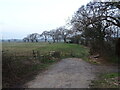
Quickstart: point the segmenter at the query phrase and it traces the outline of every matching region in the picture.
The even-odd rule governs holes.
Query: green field
[[[3,67],[2,68],[3,78],[2,83],[3,81],[3,87],[8,88],[13,86],[17,83],[23,83],[25,82],[27,77],[29,77],[29,78],[35,74],[36,73],[48,68],[48,66],[52,64],[57,62],[63,58],[71,57],[75,57],[82,58],[84,60],[88,60],[89,53],[89,49],[83,46],[75,44],[59,43],[50,43],[52,44],[46,43],[2,43],[2,63]],[[37,54],[33,54],[33,49],[34,51]],[[54,52],[51,56],[50,52]]]
[[[15,54],[14,53],[18,54],[17,53],[21,54],[19,53],[24,54],[28,54],[32,52],[32,50],[39,51],[41,55],[42,54],[46,54],[50,52],[51,51],[59,51],[61,54],[61,58],[68,57],[73,57],[71,56],[75,57],[79,57],[84,59],[88,59],[85,57],[89,55],[88,50],[89,52],[89,50],[83,46],[75,44],[71,44],[59,43],[47,44],[49,43],[3,43],[2,46],[3,51],[7,51],[7,52]]]

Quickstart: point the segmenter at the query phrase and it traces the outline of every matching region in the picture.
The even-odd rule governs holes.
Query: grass
[[[89,50],[87,49],[83,46],[75,44],[71,44],[59,43],[47,44],[49,43],[4,43],[2,44],[3,46],[3,50],[8,50],[8,52],[15,53],[20,53],[25,54],[27,53],[28,55],[28,52],[32,52],[32,50],[35,50],[40,52],[40,54],[45,54],[51,51],[57,51],[61,52],[61,58],[70,57],[79,57],[83,59],[88,59],[86,58],[89,54]]]
[[[91,87],[94,88],[120,88],[120,79],[119,81],[120,77],[120,73],[119,72],[117,73],[109,73],[100,75],[98,80],[96,80],[92,81],[92,83]]]
[[[104,73],[103,78],[109,79],[107,78],[114,78],[120,76],[120,73],[110,73],[109,74],[105,74]]]
[[[2,71],[3,75],[3,87],[7,87],[7,88],[11,87],[16,83],[20,82],[20,80],[25,79],[28,77],[32,76],[35,73],[33,72],[38,72],[47,68],[52,64],[57,62],[60,59],[70,57],[77,57],[81,58],[85,60],[87,60],[89,55],[89,49],[88,49],[83,46],[75,44],[57,43],[51,43],[53,44],[45,43],[2,43],[3,58],[2,59],[3,63],[3,67]],[[32,52],[34,51],[32,50],[37,51],[41,54],[39,55],[43,55],[42,59],[34,58]],[[56,57],[48,55],[51,51],[59,52],[60,53],[60,57]],[[9,75],[8,73],[9,71]]]

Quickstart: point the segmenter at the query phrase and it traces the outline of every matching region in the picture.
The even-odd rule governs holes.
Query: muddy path
[[[118,66],[111,66],[95,65],[91,64],[82,60],[83,59],[73,58],[66,58],[68,59],[64,59],[57,63],[52,65],[53,66],[50,66],[48,70],[44,71],[44,72],[37,75],[34,80],[30,81],[23,86],[23,87],[28,88],[89,88],[89,86],[91,82],[91,80],[94,80],[98,74],[99,75],[100,73],[117,72],[118,72],[117,67]]]

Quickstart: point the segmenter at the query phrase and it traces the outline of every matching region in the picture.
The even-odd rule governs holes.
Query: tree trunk
[[[34,42],[34,40],[31,40],[31,42]]]
[[[66,38],[64,38],[64,43],[66,43]]]
[[[45,43],[47,40],[48,39],[45,39]]]
[[[45,42],[47,42],[47,36],[45,36]]]
[[[36,41],[37,42],[38,42],[37,38]]]
[[[53,37],[53,43],[55,43],[55,39]]]

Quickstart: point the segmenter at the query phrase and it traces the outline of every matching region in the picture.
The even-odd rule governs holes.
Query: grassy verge
[[[92,83],[91,87],[94,88],[120,88],[120,73],[109,73],[107,74],[103,74],[98,77],[98,80],[96,80],[92,81]]]
[[[22,82],[23,84],[25,81],[26,77],[28,77],[32,76],[38,72],[43,70],[47,68],[52,64],[59,61],[60,59],[70,57],[77,57],[81,58],[85,60],[89,59],[87,58],[89,54],[89,50],[83,46],[74,44],[56,43],[49,44],[47,43],[3,43],[2,46],[3,51],[2,54],[3,54],[2,57],[3,65],[2,69],[3,77],[2,79],[3,83],[3,88],[6,87],[8,88],[13,86],[14,84]],[[33,56],[33,49],[35,52],[39,52],[39,55],[36,57],[35,53]],[[52,51],[52,55],[51,53]]]

